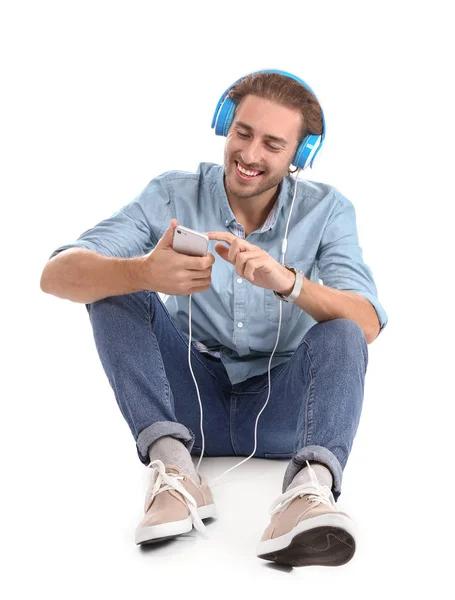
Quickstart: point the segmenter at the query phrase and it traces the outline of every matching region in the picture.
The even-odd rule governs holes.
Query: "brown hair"
[[[309,134],[321,135],[323,131],[322,111],[319,103],[315,96],[305,87],[295,80],[278,73],[257,73],[246,76],[229,91],[228,96],[238,105],[243,98],[250,94],[271,100],[287,107],[299,110],[303,118],[300,133],[298,137],[299,143]]]
[[[322,135],[322,114],[320,105],[315,96],[305,87],[299,82],[278,73],[257,73],[252,75],[248,75],[240,81],[229,91],[228,96],[237,104],[246,96],[249,94],[277,102],[282,105],[297,109],[301,112],[303,118],[302,129],[300,130],[299,143],[310,133],[317,135]]]

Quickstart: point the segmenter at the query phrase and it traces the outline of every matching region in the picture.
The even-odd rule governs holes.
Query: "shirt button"
[[[238,284],[242,283],[242,279],[240,278],[238,278],[237,281],[237,283],[240,283]]]
[[[237,326],[240,328],[243,327],[243,323],[242,322],[238,322]]]
[[[228,225],[229,221],[227,220],[226,219],[225,224]]]

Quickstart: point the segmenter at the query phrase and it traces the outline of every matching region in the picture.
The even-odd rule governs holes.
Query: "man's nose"
[[[260,164],[261,160],[261,149],[259,141],[253,141],[248,143],[246,147],[242,150],[242,158],[246,165],[247,166],[256,165]]]

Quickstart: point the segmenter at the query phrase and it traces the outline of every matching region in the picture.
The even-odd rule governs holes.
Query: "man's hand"
[[[168,228],[154,249],[146,255],[139,257],[135,273],[135,281],[140,281],[140,289],[151,290],[170,295],[186,295],[204,292],[210,288],[212,266],[216,258],[210,253],[202,257],[190,256],[173,251],[173,241],[174,231],[178,225],[178,219],[172,218]]]
[[[256,286],[276,291],[285,295],[289,295],[293,288],[295,280],[295,275],[278,262],[265,251],[258,247],[228,232],[207,232],[206,235],[212,240],[224,241],[229,244],[229,248],[220,243],[215,245],[216,252],[225,260],[233,264],[237,273],[245,279]]]

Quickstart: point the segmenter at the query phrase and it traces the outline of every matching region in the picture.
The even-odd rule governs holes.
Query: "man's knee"
[[[336,351],[347,351],[361,347],[362,348],[366,347],[366,338],[364,333],[359,324],[352,320],[344,318],[335,319],[318,323],[310,329],[309,333],[313,343],[318,343],[324,346],[327,350]]]

